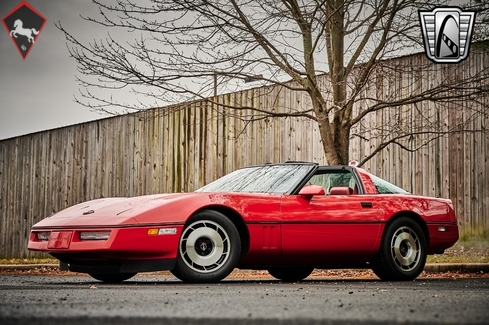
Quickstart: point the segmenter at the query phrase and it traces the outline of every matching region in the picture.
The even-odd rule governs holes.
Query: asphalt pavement
[[[486,278],[421,278],[414,281],[388,282],[375,279],[314,279],[293,283],[286,283],[271,279],[226,279],[216,284],[185,284],[170,275],[138,275],[123,284],[104,284],[85,276],[58,275],[0,274],[0,325],[23,324],[50,325],[54,324],[87,325],[155,325],[159,324],[220,325],[236,324],[277,325],[335,324],[378,325],[390,324],[401,325],[486,325],[489,318],[489,283]]]

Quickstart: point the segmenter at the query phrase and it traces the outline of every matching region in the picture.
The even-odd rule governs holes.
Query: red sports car
[[[229,275],[234,268],[267,270],[273,276],[284,281],[297,281],[308,277],[314,268],[324,269],[341,268],[371,268],[381,280],[413,280],[422,272],[428,254],[440,254],[459,239],[457,222],[451,200],[414,195],[355,166],[319,166],[313,163],[267,164],[239,169],[191,193],[162,194],[128,198],[104,198],[75,205],[41,221],[32,227],[28,249],[48,253],[67,265],[70,271],[89,273],[93,278],[106,282],[120,282],[130,278],[138,272],[168,270],[184,282],[217,282]]]

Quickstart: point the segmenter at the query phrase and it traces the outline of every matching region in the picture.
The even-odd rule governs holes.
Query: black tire
[[[179,243],[177,262],[175,268],[172,272],[176,277],[185,282],[196,283],[208,283],[217,282],[225,278],[233,271],[239,260],[241,252],[241,242],[239,234],[234,224],[224,215],[216,211],[210,210],[206,210],[198,213],[190,219],[182,233]]]
[[[97,280],[101,281],[105,283],[120,283],[131,278],[137,274],[138,273],[118,273],[114,274],[88,274],[92,277]]]
[[[315,269],[311,267],[274,267],[268,269],[268,272],[274,277],[285,282],[293,282],[300,281],[308,277],[312,272]]]
[[[372,269],[377,276],[382,280],[387,281],[410,281],[415,279],[423,270],[426,262],[427,252],[427,244],[424,233],[419,225],[413,220],[407,217],[401,217],[388,225],[384,233],[379,251],[372,262]]]
[[[176,268],[173,269],[169,271],[174,275],[174,276],[180,280],[185,282],[187,280],[178,272],[180,271]]]

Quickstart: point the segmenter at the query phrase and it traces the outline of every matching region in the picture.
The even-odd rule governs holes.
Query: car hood
[[[89,201],[81,203],[63,210],[35,224],[32,228],[56,227],[79,226],[89,226],[91,227],[102,226],[125,225],[146,223],[148,214],[158,214],[158,211],[165,210],[169,210],[167,206],[183,198],[202,195],[197,193],[175,193],[173,194],[163,194],[151,195],[127,198],[106,198]],[[161,214],[161,222],[168,221],[164,214]]]

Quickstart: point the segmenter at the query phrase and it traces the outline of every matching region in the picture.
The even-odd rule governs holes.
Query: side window
[[[315,175],[312,176],[308,183],[308,184],[317,185],[323,187],[327,196],[328,194],[329,196],[331,188],[336,187],[350,187],[352,193],[357,194],[357,188],[355,183],[355,179],[349,171],[335,172],[328,171],[326,172],[322,171],[318,171]]]

